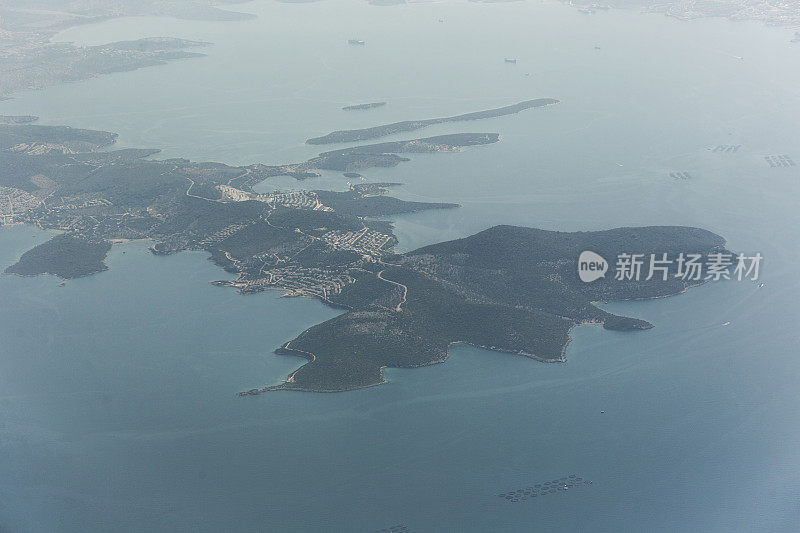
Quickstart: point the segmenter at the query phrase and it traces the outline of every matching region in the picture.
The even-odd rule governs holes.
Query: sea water
[[[338,312],[310,299],[282,299],[276,290],[246,297],[208,282],[231,277],[197,252],[156,258],[141,241],[112,247],[106,272],[65,283],[53,277],[0,276],[0,529],[27,531],[181,530],[370,531],[404,523],[412,531],[794,530],[800,518],[800,416],[797,252],[799,168],[772,169],[762,157],[785,153],[800,161],[800,73],[787,30],[717,20],[679,21],[657,15],[614,10],[589,16],[556,3],[446,3],[377,7],[362,2],[256,3],[235,6],[259,15],[254,21],[228,23],[133,17],[73,28],[56,38],[81,44],[163,35],[214,42],[204,57],[25,93],[0,104],[2,114],[40,114],[41,122],[119,131],[119,146],[163,148],[161,155],[239,164],[295,162],[343,145],[307,146],[302,141],[333,130],[462,113],[539,97],[559,98],[559,105],[495,119],[435,126],[389,140],[465,131],[499,131],[502,142],[450,154],[416,154],[398,168],[365,170],[367,180],[403,182],[393,194],[411,200],[459,202],[462,208],[394,217],[401,250],[467,235],[500,222],[569,231],[652,224],[697,225],[724,235],[731,249],[764,255],[761,282],[713,283],[669,299],[604,304],[609,311],[649,320],[656,328],[636,333],[609,332],[590,325],[574,329],[565,364],[546,364],[457,344],[445,364],[414,370],[386,369],[386,386],[336,394],[284,392],[239,399],[235,392],[279,382],[303,361],[271,352],[282,343]],[[28,226],[0,230],[0,267],[50,235]],[[574,474],[593,483],[513,504],[497,495]],[[335,172],[302,183],[280,178],[259,187],[345,188],[348,180]],[[346,113],[342,105],[386,100],[386,107]],[[720,144],[742,145],[737,153],[713,153]],[[689,171],[691,180],[671,179],[672,171]],[[346,44],[349,38],[365,39],[364,48]]]

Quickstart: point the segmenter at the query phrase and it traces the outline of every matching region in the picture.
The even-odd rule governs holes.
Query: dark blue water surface
[[[313,300],[280,298],[276,291],[246,297],[207,282],[229,278],[198,252],[156,258],[141,241],[112,247],[106,272],[59,286],[58,278],[0,276],[0,529],[12,531],[372,531],[401,523],[413,531],[795,531],[800,519],[800,427],[798,267],[800,171],[768,168],[763,156],[786,153],[800,162],[800,70],[786,30],[709,19],[685,23],[659,16],[612,10],[588,17],[560,4],[435,4],[378,8],[359,1],[290,5],[262,1],[243,6],[260,18],[238,24],[127,18],[69,30],[58,38],[87,44],[159,34],[213,41],[207,57],[30,92],[0,104],[0,112],[40,114],[43,122],[119,131],[121,146],[162,147],[165,155],[233,163],[298,161],[317,152],[302,140],[335,129],[470,111],[542,96],[562,98],[561,105],[488,121],[432,127],[418,136],[460,131],[499,131],[501,143],[459,153],[418,155],[400,167],[367,172],[368,179],[402,181],[401,198],[460,202],[462,209],[398,217],[401,250],[462,236],[501,222],[572,231],[625,225],[680,224],[701,226],[726,236],[730,249],[763,253],[762,289],[752,282],[716,283],[662,300],[606,304],[610,311],[647,319],[657,328],[637,333],[610,332],[589,325],[574,329],[565,364],[547,364],[458,344],[445,364],[414,370],[387,369],[388,385],[340,394],[278,393],[239,399],[239,391],[282,381],[302,360],[271,353],[280,344],[337,312]],[[49,235],[28,226],[0,230],[0,268]],[[497,495],[574,474],[593,483],[515,503]],[[388,106],[359,114],[340,111],[341,105],[387,99]],[[347,179],[329,173],[302,186],[343,188]],[[712,152],[718,144],[742,144],[735,155]],[[694,179],[675,181],[672,171],[689,171]],[[348,37],[366,39],[364,48],[346,45]],[[282,179],[262,188],[300,186]]]

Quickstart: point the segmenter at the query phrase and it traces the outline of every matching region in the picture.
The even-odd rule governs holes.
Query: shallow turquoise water
[[[499,131],[502,143],[454,154],[415,155],[408,164],[366,173],[372,179],[403,181],[400,197],[460,202],[462,209],[403,216],[396,223],[402,249],[462,236],[500,222],[570,230],[649,224],[698,225],[724,235],[733,249],[764,254],[763,290],[752,283],[721,283],[658,301],[614,303],[608,309],[652,321],[656,329],[631,335],[586,326],[574,330],[566,364],[552,365],[456,345],[447,363],[417,370],[388,370],[386,386],[343,394],[280,393],[240,399],[239,390],[281,381],[300,361],[270,353],[282,342],[337,313],[312,300],[280,299],[274,292],[245,297],[207,282],[228,276],[198,253],[154,258],[142,242],[113,247],[107,272],[58,287],[57,279],[0,276],[0,526],[13,531],[208,530],[242,529],[371,531],[402,522],[414,531],[645,530],[796,530],[800,499],[800,412],[796,254],[800,171],[768,168],[762,156],[785,152],[800,161],[800,96],[797,52],[783,30],[711,20],[683,23],[659,16],[614,11],[587,17],[559,4],[444,4],[379,8],[356,3],[246,4],[260,19],[235,25],[132,18],[72,29],[59,37],[89,44],[159,34],[214,41],[208,57],[31,92],[0,105],[1,113],[38,113],[44,122],[119,131],[121,146],[157,146],[170,156],[235,163],[297,161],[317,152],[302,140],[335,129],[469,111],[541,96],[562,98],[561,105],[499,119],[420,130],[419,137],[453,131]],[[595,481],[591,486],[512,505],[496,494],[573,473]],[[47,235],[31,227],[0,230],[0,266],[5,266]],[[365,113],[344,113],[342,104],[387,99],[389,106]],[[344,187],[347,180],[330,173],[305,185]],[[716,144],[743,144],[738,154],[711,153]],[[688,170],[695,178],[685,182],[668,178],[672,170]],[[345,45],[353,36],[368,41],[363,49]]]

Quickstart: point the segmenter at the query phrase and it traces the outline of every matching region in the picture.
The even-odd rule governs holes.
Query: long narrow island
[[[373,109],[379,107],[385,106],[386,102],[383,101],[379,102],[373,102],[351,105],[342,107],[342,110],[348,111],[357,110],[366,110]]]
[[[528,109],[545,107],[557,104],[560,101],[552,98],[541,98],[521,102],[511,105],[477,112],[473,112],[454,116],[438,118],[397,122],[363,129],[345,130],[334,131],[324,136],[308,139],[305,143],[314,145],[351,142],[368,140],[387,136],[398,133],[412,131],[438,124],[454,122],[471,121],[491,118],[508,115],[515,114]]]

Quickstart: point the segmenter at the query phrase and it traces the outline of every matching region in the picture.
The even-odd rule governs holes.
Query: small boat
[[[729,321],[726,322],[721,325],[726,326],[728,326],[732,323]]]
[[[361,46],[365,45],[365,41],[364,40],[356,39],[350,39],[346,42],[351,45],[357,45]]]
[[[504,61],[506,63],[512,64],[516,64],[517,63],[517,59],[513,58],[505,58]]]

